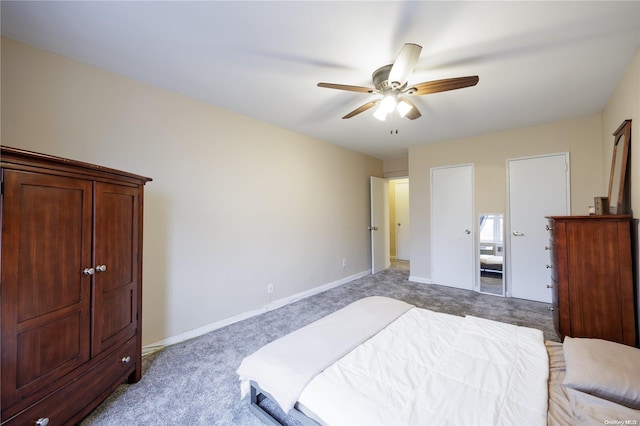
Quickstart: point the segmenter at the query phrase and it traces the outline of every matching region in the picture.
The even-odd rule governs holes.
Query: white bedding
[[[304,388],[317,374],[378,332],[404,313],[413,307],[405,302],[384,297],[374,296],[361,299],[327,316],[264,346],[253,354],[245,358],[237,370],[241,383],[241,393],[243,397],[248,393],[251,380],[256,383],[275,400],[285,412],[289,412]]]
[[[503,256],[488,255],[482,254],[480,256],[481,262],[482,264],[493,265],[502,265],[504,260]]]
[[[310,382],[299,397],[299,406],[313,418],[330,425],[442,425],[446,424],[485,425],[545,425],[547,416],[547,398],[548,358],[541,331],[472,317],[460,317],[414,308],[321,373]]]

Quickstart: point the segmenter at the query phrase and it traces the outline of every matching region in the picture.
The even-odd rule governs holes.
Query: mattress
[[[473,317],[458,317],[414,307],[384,329],[316,376],[305,388],[298,399],[298,408],[320,424],[335,425],[371,425],[476,424],[511,425],[515,424],[546,425],[548,360],[541,331]]]
[[[260,406],[260,401],[267,397],[304,424],[341,425],[419,425],[425,424],[506,425],[516,424],[562,426],[567,425],[640,424],[640,411],[567,387],[566,367],[570,359],[574,376],[577,363],[581,363],[574,350],[566,361],[564,345],[556,342],[543,342],[542,331],[468,316],[464,318],[417,308],[393,299],[374,297],[360,300],[310,325],[267,345],[245,359],[238,371],[243,386],[251,382],[251,410],[266,423],[278,425],[278,421]],[[607,362],[604,367],[609,378],[611,364]],[[606,354],[620,350],[613,346]],[[624,361],[634,366],[638,361]],[[305,355],[313,354],[308,363]]]

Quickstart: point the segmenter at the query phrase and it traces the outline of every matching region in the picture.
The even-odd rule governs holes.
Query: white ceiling
[[[562,120],[599,113],[640,46],[640,1],[568,2],[287,1],[113,2],[17,2],[1,1],[2,35],[254,118],[383,159],[404,157],[408,147]],[[372,95],[315,87],[318,82],[371,86],[371,73],[381,66],[392,62],[405,42],[423,45],[421,59],[408,83],[471,75],[479,75],[478,86],[412,98],[424,115],[416,120],[377,121],[370,110],[346,121],[340,117],[371,99]]]

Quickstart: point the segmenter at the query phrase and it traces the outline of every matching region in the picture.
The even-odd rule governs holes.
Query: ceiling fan
[[[424,95],[458,89],[476,85],[479,80],[479,76],[471,76],[445,79],[425,82],[409,85],[408,80],[417,64],[422,48],[419,44],[405,43],[393,64],[386,65],[379,68],[372,73],[373,88],[358,86],[318,82],[317,87],[329,88],[373,94],[382,96],[364,104],[349,113],[342,118],[347,119],[363,112],[379,104],[374,116],[382,121],[386,120],[387,115],[397,110],[401,117],[406,117],[412,120],[419,118],[422,114],[408,97],[416,95]]]

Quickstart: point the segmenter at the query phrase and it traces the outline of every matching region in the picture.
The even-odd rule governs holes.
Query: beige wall
[[[629,65],[602,113],[602,148],[604,153],[602,167],[604,172],[602,184],[603,194],[607,195],[613,148],[613,133],[625,119],[632,119],[631,156],[631,206],[634,217],[637,218],[640,211],[640,49]],[[636,256],[640,251],[638,247],[638,227],[637,219],[633,229]],[[635,291],[638,297],[637,304],[640,308],[640,291]],[[636,269],[640,264],[640,256],[636,260]],[[640,309],[637,320],[640,325]],[[637,269],[636,277],[640,276]]]
[[[571,214],[587,214],[589,205],[593,205],[593,196],[601,195],[602,175],[600,115],[528,128],[519,129],[436,144],[409,148],[411,235],[411,278],[420,281],[429,281],[431,277],[430,228],[430,168],[450,165],[474,163],[475,201],[474,218],[481,213],[506,213],[506,159],[562,152],[570,152],[571,182]]]
[[[408,156],[403,158],[389,159],[383,161],[383,169],[384,177],[389,179],[406,177],[409,175],[408,162]]]
[[[369,270],[369,175],[382,176],[381,161],[138,82],[2,38],[2,144],[98,164],[153,177],[145,192],[143,344],[161,341],[232,317],[263,308],[269,301],[267,284],[274,284],[273,300],[283,299]]]

